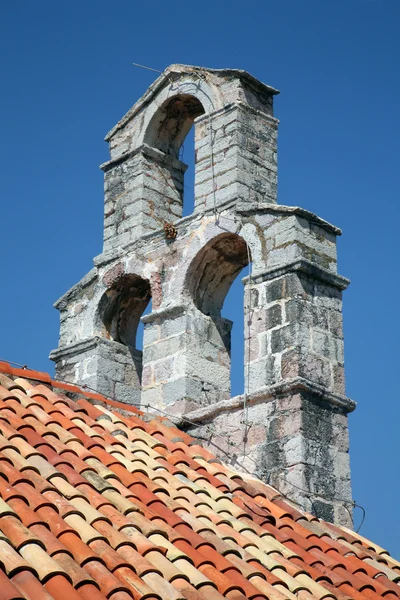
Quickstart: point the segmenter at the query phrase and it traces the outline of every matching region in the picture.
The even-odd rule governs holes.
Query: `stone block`
[[[290,348],[299,348],[302,354],[306,355],[311,346],[310,334],[310,330],[305,323],[299,322],[293,322],[271,331],[271,352],[274,354],[283,352]]]
[[[117,382],[115,385],[115,395],[118,401],[135,406],[140,407],[140,403],[141,393],[140,389],[134,388],[132,386]]]
[[[156,321],[151,323],[146,323],[144,327],[143,344],[144,348],[146,348],[159,340],[161,335],[160,326]]]
[[[285,289],[284,285],[286,280],[282,276],[281,278],[265,283],[266,303],[268,304],[276,301],[281,299],[285,297]]]
[[[167,320],[163,320],[160,324],[160,335],[161,339],[169,338],[173,336],[180,335],[186,332],[189,327],[188,320],[186,314],[181,316],[175,317]]]
[[[341,338],[343,338],[343,321],[342,312],[338,310],[331,310],[326,312],[329,316],[329,329],[334,336]]]
[[[104,376],[111,380],[115,381],[123,382],[125,374],[123,366],[113,361],[106,359],[100,358],[99,367],[102,371],[103,376]]]
[[[328,390],[331,390],[331,373],[329,360],[312,354],[303,355],[299,350],[295,348],[282,353],[281,362],[281,375],[282,379],[291,379],[299,376],[324,387]]]
[[[286,299],[294,298],[300,298],[314,302],[315,284],[313,280],[307,276],[303,274],[299,273],[290,273],[284,277],[285,297]]]
[[[249,364],[248,369],[248,374],[249,382],[248,384],[250,393],[251,393],[276,383],[278,379],[278,375],[276,371],[276,359],[272,356],[267,356]],[[247,370],[246,368],[245,375]]]
[[[317,354],[326,357],[332,361],[338,363],[343,364],[344,360],[344,355],[343,340],[331,336],[333,335],[314,329],[312,337],[312,350]]]
[[[154,379],[156,383],[166,382],[174,376],[174,359],[170,357],[160,360],[154,363],[153,367],[154,371]]]
[[[286,321],[293,323],[299,322],[305,324],[310,327],[316,327],[320,329],[327,330],[328,328],[328,311],[321,307],[317,307],[310,302],[297,297],[292,300],[288,300],[285,304]]]
[[[265,325],[266,329],[271,329],[277,327],[282,324],[282,307],[278,304],[276,304],[265,310]]]
[[[183,336],[175,336],[170,338],[166,338],[155,343],[151,344],[146,347],[144,351],[146,364],[170,356],[175,355],[179,353],[184,350],[185,340]]]
[[[151,413],[154,412],[158,416],[164,416],[164,412],[160,412],[165,410],[165,405],[163,401],[162,392],[162,386],[161,386],[142,389],[141,396],[141,410],[143,410]]]
[[[143,367],[142,376],[141,380],[143,389],[147,388],[153,384],[154,382],[153,365],[147,364]]]
[[[188,399],[197,402],[199,405],[204,404],[208,404],[207,398],[202,381],[198,379],[181,378],[169,381],[163,386],[163,401],[167,407],[173,405],[179,401]]]
[[[333,391],[338,394],[345,395],[345,375],[344,366],[339,364],[334,364],[336,365],[332,365],[333,383]]]

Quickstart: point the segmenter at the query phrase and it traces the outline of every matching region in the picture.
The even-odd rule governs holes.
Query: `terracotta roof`
[[[0,582],[0,600],[22,599],[35,600],[137,600],[141,599],[236,600],[335,598],[340,600],[384,597],[388,599],[400,597],[400,564],[384,550],[352,531],[325,522],[298,510],[276,490],[255,479],[248,480],[222,464],[192,438],[161,418],[150,419],[136,409],[52,380],[47,374],[12,367],[0,362]]]

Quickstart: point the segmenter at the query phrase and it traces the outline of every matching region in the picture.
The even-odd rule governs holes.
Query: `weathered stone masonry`
[[[349,281],[336,273],[336,237],[341,231],[304,209],[277,205],[277,121],[273,115],[273,97],[277,92],[243,71],[207,69],[173,65],[161,76],[107,136],[112,159],[102,166],[105,176],[104,246],[102,254],[94,259],[94,269],[56,303],[61,319],[59,348],[51,353],[59,378],[80,383],[116,399],[171,414],[226,462],[266,479],[306,509],[329,520],[351,525],[351,496],[347,415],[356,405],[345,396],[341,295]],[[234,279],[251,258],[251,277],[245,277],[245,396],[230,397],[230,333],[232,323],[221,315],[224,299]],[[195,127],[195,207],[192,215],[182,218],[185,164],[179,160],[179,148],[193,123]],[[136,333],[140,320],[144,323],[143,353],[136,348]],[[164,225],[171,224],[172,236],[165,235]],[[151,313],[141,316],[152,299]]]

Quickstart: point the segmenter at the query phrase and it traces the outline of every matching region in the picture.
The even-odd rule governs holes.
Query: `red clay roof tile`
[[[68,597],[68,600],[82,600],[79,594],[65,577],[56,573],[55,575],[48,580],[44,585],[45,589],[50,593],[54,600],[64,600]]]
[[[95,551],[91,549],[88,545],[84,543],[76,532],[72,530],[66,530],[60,533],[58,538],[63,545],[71,554],[78,565],[82,567],[87,562],[91,560],[100,560]]]
[[[17,587],[15,586],[13,581],[7,578],[7,576],[0,570],[0,588],[1,600],[25,600],[24,595],[20,593]]]
[[[18,589],[22,592],[24,597],[28,600],[54,600],[34,575],[30,571],[24,570],[14,575],[11,580]]]
[[[236,600],[271,600],[325,598],[355,600],[399,597],[400,564],[380,548],[354,532],[326,523],[298,510],[275,489],[257,480],[248,481],[218,461],[192,438],[163,419],[141,420],[142,413],[136,409],[52,380],[46,374],[11,367],[0,362],[0,552],[0,567],[4,571],[0,597],[34,600],[133,600],[137,599]],[[65,396],[70,392],[80,396],[77,402]]]

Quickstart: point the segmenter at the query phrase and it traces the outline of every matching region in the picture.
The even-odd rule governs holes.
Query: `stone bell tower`
[[[94,268],[55,304],[61,315],[59,347],[50,354],[56,365],[56,377],[88,386],[122,402],[141,404],[145,410],[166,413],[196,436],[224,461],[267,480],[305,509],[334,522],[352,525],[347,415],[356,405],[345,396],[341,296],[349,281],[336,273],[336,238],[341,230],[302,208],[277,205],[277,121],[273,114],[273,96],[279,92],[240,70],[220,70],[173,65],[165,71],[106,137],[112,158],[102,166],[105,176],[104,244],[102,254],[94,259]],[[221,315],[224,299],[234,279],[251,260],[251,276],[245,277],[245,394],[230,398],[230,335],[232,323]],[[182,218],[185,164],[179,159],[179,150],[193,123],[195,127],[195,206],[192,215]],[[140,320],[144,325],[143,352],[136,348],[136,334]],[[151,299],[152,311],[142,316]]]

